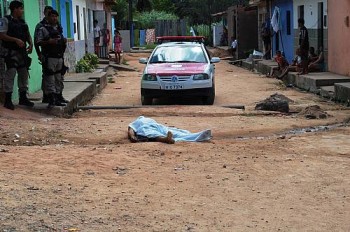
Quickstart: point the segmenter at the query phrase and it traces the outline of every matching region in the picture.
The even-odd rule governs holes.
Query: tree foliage
[[[155,11],[153,10],[149,12],[144,12],[139,14],[135,16],[135,20],[137,20],[143,29],[144,28],[154,28],[155,26],[155,22],[158,20],[174,20],[179,18],[176,15],[169,13],[161,11]]]
[[[147,11],[151,11],[152,9],[152,2],[151,4],[150,0],[138,0],[136,4],[136,7],[137,11],[142,12]]]
[[[239,4],[247,4],[249,0],[115,0],[116,4],[112,9],[117,12],[118,16],[116,17],[120,20],[127,20],[128,14],[128,2],[131,1],[133,2],[133,14],[137,13],[141,14],[152,11],[159,12],[168,13],[172,15],[175,15],[179,18],[186,19],[192,24],[209,24],[212,20],[211,14],[226,11],[228,7]],[[148,19],[150,15],[154,15],[154,13],[150,14],[146,14],[144,17]],[[146,24],[149,24],[148,20]]]

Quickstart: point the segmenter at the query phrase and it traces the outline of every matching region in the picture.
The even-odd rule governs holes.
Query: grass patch
[[[115,83],[115,81],[113,77],[109,77],[108,79],[108,83]]]

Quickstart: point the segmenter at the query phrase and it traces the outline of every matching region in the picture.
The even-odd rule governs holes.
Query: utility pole
[[[130,47],[132,48],[134,46],[133,41],[133,22],[132,7],[132,0],[129,0],[129,22],[130,38]]]

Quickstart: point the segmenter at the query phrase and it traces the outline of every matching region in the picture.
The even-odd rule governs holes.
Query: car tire
[[[146,98],[143,94],[141,97],[141,101],[142,105],[152,105],[153,101],[153,98],[147,97]]]
[[[215,96],[215,86],[213,86],[209,91],[209,95],[204,97],[203,98],[203,103],[206,105],[212,105],[214,104]]]

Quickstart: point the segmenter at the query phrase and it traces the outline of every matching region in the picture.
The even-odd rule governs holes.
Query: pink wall
[[[338,73],[338,74],[350,76],[350,0],[328,0],[328,49],[328,62],[329,60],[328,68],[330,72]]]

